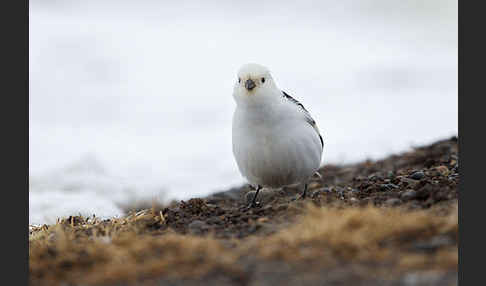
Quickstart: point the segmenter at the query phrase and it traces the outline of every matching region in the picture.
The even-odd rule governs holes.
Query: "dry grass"
[[[201,276],[212,270],[233,271],[232,267],[237,255],[228,254],[221,256],[223,248],[219,242],[210,237],[200,237],[181,235],[166,231],[163,236],[147,229],[154,224],[163,222],[161,216],[149,212],[142,215],[113,221],[107,224],[99,221],[83,223],[75,225],[68,220],[64,220],[53,226],[36,230],[30,235],[29,262],[31,281],[51,285],[55,285],[61,281],[73,283],[90,284],[102,284],[113,283],[117,281],[133,281],[140,279],[160,276],[166,274],[175,277]]]
[[[270,260],[283,260],[293,263],[305,264],[309,262],[325,265],[341,262],[382,262],[391,263],[398,269],[455,269],[457,265],[457,238],[458,232],[457,205],[445,215],[438,214],[431,210],[413,211],[372,207],[353,207],[345,208],[308,206],[297,223],[270,236],[254,236],[239,241],[231,247],[224,241],[208,236],[202,237],[178,234],[171,231],[159,231],[157,226],[165,223],[163,215],[154,211],[140,212],[121,219],[102,221],[77,217],[59,221],[56,225],[32,229],[29,240],[29,265],[32,284],[56,285],[61,282],[88,284],[106,284],[121,281],[132,281],[163,276],[180,277],[201,277],[212,272],[241,273],[240,259],[251,255],[257,264]],[[447,236],[455,242],[451,245],[445,246],[432,253],[412,250],[413,243],[428,240],[438,236]]]
[[[437,214],[432,210],[411,211],[395,208],[380,208],[369,206],[362,208],[355,207],[349,208],[320,208],[309,205],[306,215],[295,225],[276,234],[258,241],[259,251],[262,256],[268,258],[294,261],[311,260],[321,260],[329,263],[336,262],[350,261],[357,262],[362,261],[366,262],[373,261],[377,262],[396,259],[400,267],[413,268],[452,268],[457,267],[457,244],[458,228],[457,205],[445,216]],[[456,242],[451,247],[433,254],[410,251],[411,246],[415,243],[427,240],[439,236],[445,236]]]

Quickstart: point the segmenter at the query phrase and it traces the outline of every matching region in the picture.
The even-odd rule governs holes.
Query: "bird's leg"
[[[251,208],[255,206],[256,204],[256,199],[262,187],[259,185],[257,185],[256,192],[253,198],[251,203],[247,206],[247,208]]]
[[[306,197],[306,193],[308,185],[307,182],[304,187],[303,193],[301,194],[300,199],[305,199]]]

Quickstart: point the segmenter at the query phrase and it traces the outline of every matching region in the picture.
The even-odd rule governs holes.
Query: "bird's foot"
[[[255,192],[253,196],[251,196],[251,194],[252,192],[247,193],[247,202],[249,202],[249,203],[245,209],[246,210],[248,210],[252,208],[256,207],[260,205],[260,203],[256,201],[258,195],[262,187],[259,185],[258,184]]]
[[[299,200],[303,200],[307,198],[307,192],[308,184],[305,184],[303,192],[300,195]]]
[[[296,195],[293,199],[292,197],[291,201],[301,201],[306,199],[307,197],[308,196],[301,194]]]
[[[294,198],[290,201],[303,200],[305,200],[307,197],[307,184],[305,184],[304,189],[304,191],[300,194],[299,194]]]
[[[248,210],[249,210],[253,208],[259,207],[261,206],[260,202],[252,202],[250,203],[243,209]]]

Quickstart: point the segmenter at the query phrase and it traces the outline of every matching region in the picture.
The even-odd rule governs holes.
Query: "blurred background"
[[[350,163],[367,159],[380,159],[392,153],[406,151],[415,146],[458,134],[458,80],[457,1],[446,0],[278,1],[137,1],[87,0],[79,1],[31,0],[29,17],[29,224],[53,223],[57,217],[78,214],[105,217],[122,215],[125,206],[139,202],[164,201],[205,195],[245,183],[238,170],[231,151],[231,121],[235,104],[231,95],[238,67],[250,61],[269,67],[281,88],[304,104],[317,122],[326,143],[322,164]]]

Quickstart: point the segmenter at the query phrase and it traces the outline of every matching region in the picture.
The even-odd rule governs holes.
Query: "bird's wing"
[[[306,109],[299,101],[292,97],[284,91],[282,91],[283,95],[284,98],[289,101],[298,106],[303,111],[306,118],[306,121],[312,126],[319,136],[321,143],[322,147],[324,147],[324,144],[323,139],[317,126],[315,121],[311,116],[310,114]]]

